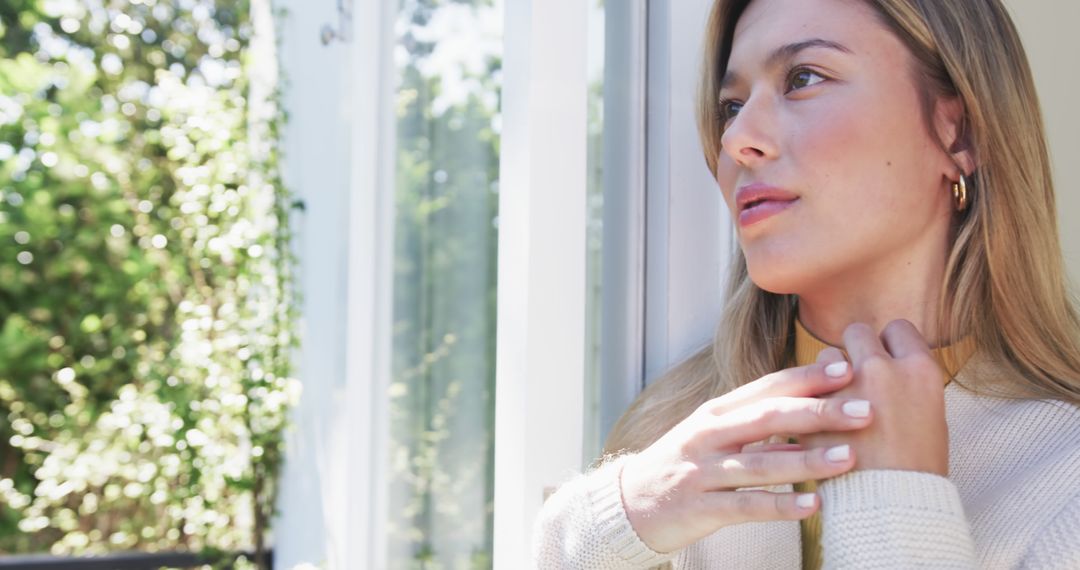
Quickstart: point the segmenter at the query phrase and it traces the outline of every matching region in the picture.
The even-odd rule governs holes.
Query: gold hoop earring
[[[963,212],[968,206],[967,182],[965,176],[961,174],[958,182],[952,184],[952,188],[955,208],[959,212]]]

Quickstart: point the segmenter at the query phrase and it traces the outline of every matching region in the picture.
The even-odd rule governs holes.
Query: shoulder
[[[1080,487],[1080,407],[1060,400],[1010,398],[993,395],[996,387],[1019,380],[1007,376],[1003,369],[982,362],[964,368],[959,379],[946,390],[947,419],[949,427],[950,477],[957,485],[969,509],[991,508],[994,501],[1003,501],[1002,494],[1015,492],[1020,489],[1033,489],[1059,503],[1069,499],[1074,490]]]
[[[1076,556],[1079,549],[1061,537],[1080,531],[1080,406],[1059,400],[1005,397],[1024,381],[1007,368],[986,360],[974,359],[945,391],[950,443],[950,478],[960,494],[982,567],[1041,567],[1047,556],[1065,555]]]
[[[946,389],[947,409],[950,429],[979,432],[984,437],[997,435],[1003,437],[1035,440],[1056,441],[1062,444],[1072,443],[1074,448],[1080,446],[1080,406],[1060,400],[1023,398],[1015,395],[1025,381],[1006,367],[977,354]]]

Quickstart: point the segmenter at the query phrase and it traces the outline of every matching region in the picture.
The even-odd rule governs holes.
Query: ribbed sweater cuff
[[[930,473],[894,470],[869,470],[854,472],[823,482],[821,488],[823,499],[827,496],[834,515],[850,511],[871,510],[895,507],[939,512],[945,514],[963,516],[963,509],[956,488],[947,478]]]
[[[620,478],[623,465],[627,458],[623,457],[604,465],[589,477],[588,493],[593,514],[599,534],[617,556],[631,567],[645,568],[669,562],[677,553],[660,554],[652,550],[638,537],[629,520],[622,502]]]
[[[974,568],[974,547],[957,488],[947,478],[932,474],[908,471],[870,470],[854,472],[823,482],[819,489],[822,501],[822,544],[826,568],[900,568],[929,566],[947,568]]]

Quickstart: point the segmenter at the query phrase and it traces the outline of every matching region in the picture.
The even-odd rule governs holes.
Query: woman
[[[724,318],[714,343],[649,387],[615,426],[601,467],[566,484],[549,499],[536,524],[535,556],[539,567],[645,568],[670,562],[677,568],[877,568],[881,567],[1080,568],[1080,323],[1063,275],[1047,149],[1031,75],[1015,29],[999,0],[717,0],[709,22],[698,124],[707,158],[737,224],[740,246]]]

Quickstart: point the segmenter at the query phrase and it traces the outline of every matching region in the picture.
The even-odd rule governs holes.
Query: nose
[[[732,161],[745,168],[752,168],[761,162],[776,158],[778,151],[778,145],[776,141],[776,125],[777,121],[775,105],[767,95],[751,96],[743,105],[739,112],[728,124],[721,138],[722,154],[726,154]]]

